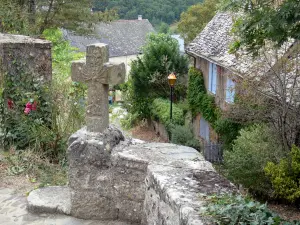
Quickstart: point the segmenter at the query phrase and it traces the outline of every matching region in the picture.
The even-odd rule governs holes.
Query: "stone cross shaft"
[[[109,125],[109,107],[108,100],[109,84],[114,85],[119,84],[124,82],[126,72],[124,63],[109,63],[109,56],[108,45],[100,43],[98,44],[87,45],[86,59],[74,61],[72,62],[71,71],[72,80],[78,82],[83,82],[87,84],[88,90],[87,102],[86,117],[87,130],[91,132],[97,132],[102,133]]]

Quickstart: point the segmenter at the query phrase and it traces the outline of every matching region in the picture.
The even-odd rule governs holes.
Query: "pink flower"
[[[25,108],[24,112],[25,114],[29,114],[31,110],[30,108]]]
[[[28,102],[27,101],[26,106],[24,112],[26,114],[28,114],[32,111],[36,111],[37,109],[37,103],[35,100],[34,103]]]

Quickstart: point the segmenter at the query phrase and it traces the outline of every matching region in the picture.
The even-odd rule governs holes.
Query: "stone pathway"
[[[102,221],[82,220],[74,218],[69,216],[50,214],[33,214],[28,212],[26,208],[27,206],[27,202],[26,197],[16,193],[14,190],[5,188],[0,188],[0,225],[129,225],[128,223],[113,221],[114,222],[106,221]]]

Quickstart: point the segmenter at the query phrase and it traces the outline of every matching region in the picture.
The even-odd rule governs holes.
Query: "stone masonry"
[[[18,35],[0,34],[0,77],[2,82],[4,74],[9,74],[13,75],[16,71],[16,62],[21,63],[22,66],[25,73],[31,74],[38,80],[45,82],[50,82],[52,78],[52,72],[51,49],[51,42],[44,40],[31,38],[26,36]]]
[[[124,140],[121,132],[111,125],[102,135],[89,132],[84,128],[71,136],[68,152],[70,165],[69,174],[69,187],[61,187],[59,192],[56,187],[45,188],[31,192],[28,198],[28,208],[34,212],[50,212],[62,213],[83,219],[96,219],[100,221],[123,221],[129,224],[156,225],[192,225],[211,224],[211,220],[200,215],[199,211],[204,202],[199,196],[217,193],[224,193],[237,191],[232,184],[217,173],[209,162],[205,161],[202,155],[192,148],[164,143],[143,143],[128,139]],[[52,193],[65,193],[49,199],[44,200]]]

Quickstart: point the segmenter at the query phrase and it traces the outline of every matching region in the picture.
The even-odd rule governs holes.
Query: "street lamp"
[[[168,80],[170,87],[170,122],[172,119],[172,106],[173,96],[173,92],[176,81],[176,77],[174,73],[172,73],[168,76]]]

